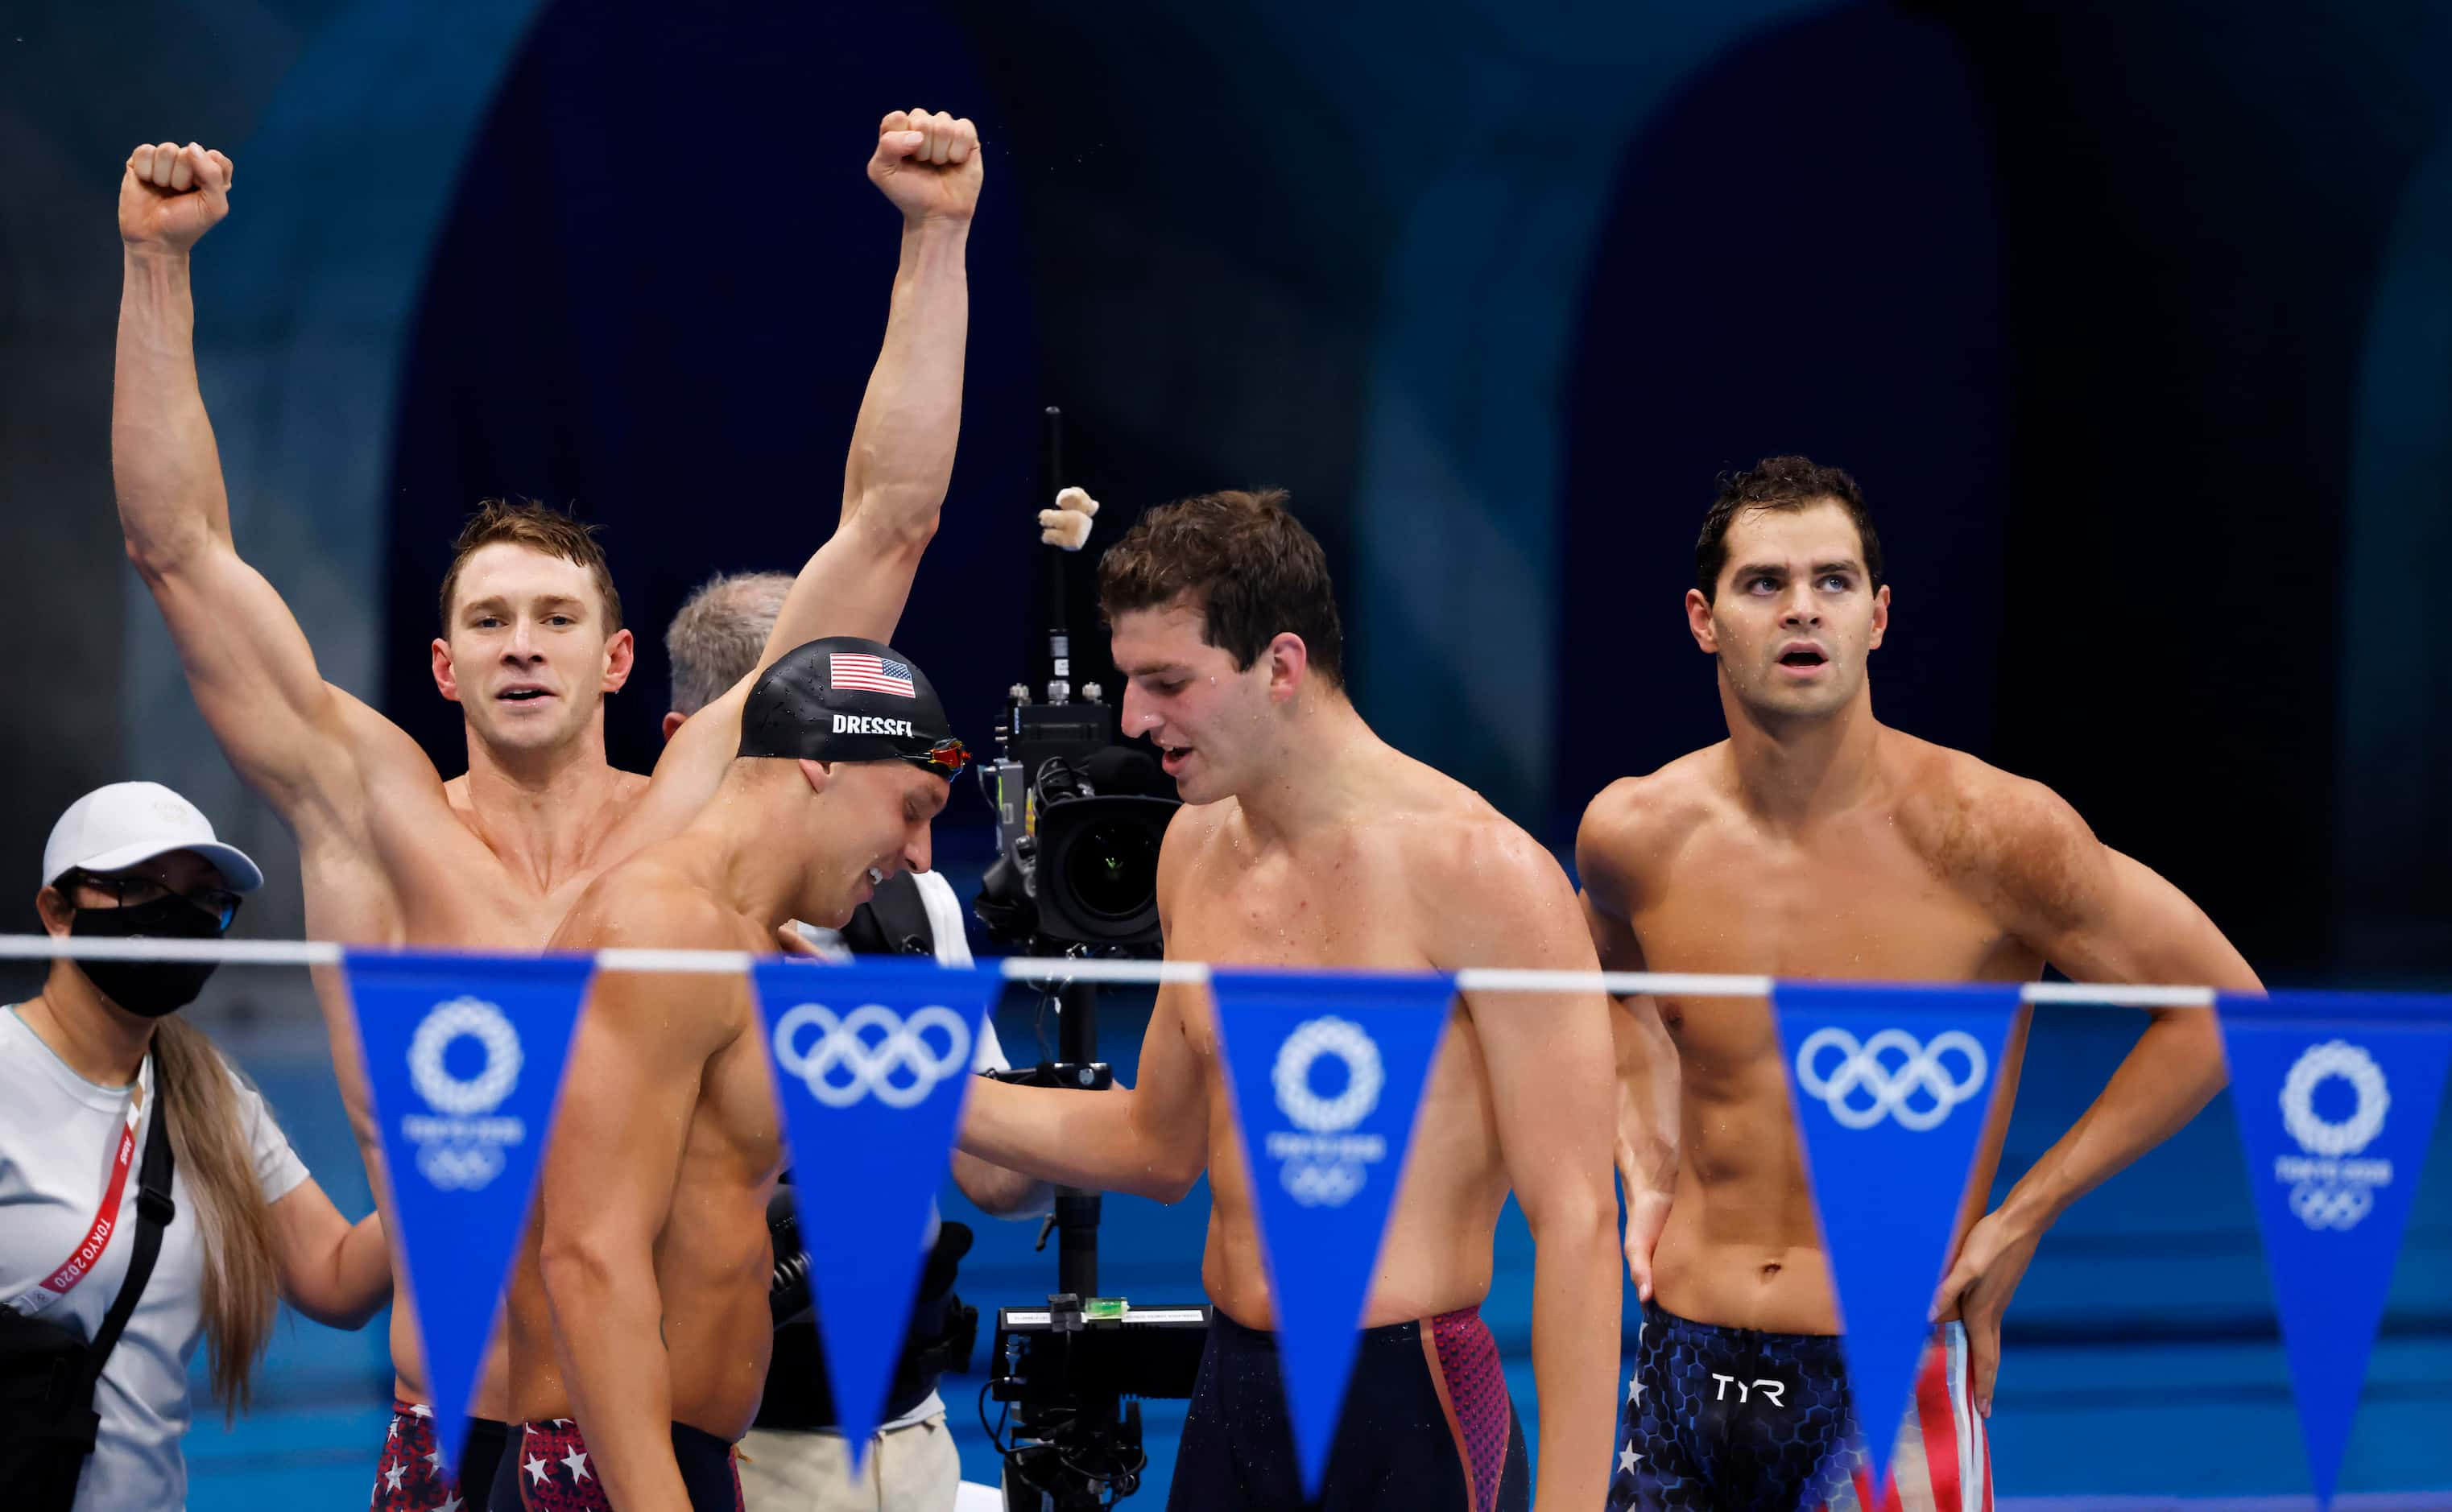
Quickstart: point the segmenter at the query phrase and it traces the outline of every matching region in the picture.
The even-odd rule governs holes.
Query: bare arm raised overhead
[[[964,249],[983,171],[974,124],[946,114],[911,109],[883,117],[867,174],[902,214],[900,252],[883,343],[859,413],[845,467],[841,516],[833,536],[806,561],[788,594],[759,662],[760,669],[794,647],[829,635],[891,639],[923,553],[936,530],[959,440],[968,307]],[[738,687],[683,724],[659,762],[654,809],[690,814],[712,793],[736,750],[744,687]]]
[[[217,449],[195,374],[189,250],[227,211],[233,167],[228,158],[192,144],[138,147],[126,165],[117,213],[124,245],[124,292],[117,340],[112,424],[112,476],[128,553],[163,612],[200,709],[232,764],[306,839],[326,821],[357,815],[360,767],[350,747],[370,737],[390,756],[424,762],[406,736],[324,682],[303,632],[275,589],[236,552]]]

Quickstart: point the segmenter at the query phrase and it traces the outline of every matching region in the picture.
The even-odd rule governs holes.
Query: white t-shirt
[[[101,1203],[129,1109],[131,1089],[97,1086],[73,1071],[10,1008],[0,1013],[0,1304],[14,1304],[36,1288],[86,1239]],[[201,1295],[204,1261],[197,1207],[183,1169],[174,1169],[172,1192],[177,1213],[166,1229],[150,1279],[98,1382],[94,1405],[101,1418],[96,1446],[80,1481],[75,1512],[180,1508],[185,1504],[187,1475],[180,1442],[190,1419],[188,1364],[202,1337]],[[152,1117],[150,1057],[139,1078],[147,1092],[136,1149],[109,1245],[83,1282],[37,1313],[90,1340],[116,1299],[134,1247],[143,1143]],[[233,1075],[260,1191],[267,1205],[294,1190],[308,1175],[257,1093]]]
[[[928,915],[936,960],[942,966],[967,967],[975,964],[968,947],[959,903],[950,884],[936,872],[912,873]],[[982,1020],[973,1060],[974,1072],[1010,1070],[1010,1063],[1002,1049],[991,1015]],[[838,932],[795,922],[796,927],[824,958],[843,964],[855,959]],[[880,1426],[880,1433],[909,1427],[947,1411],[939,1394],[934,1391],[910,1411]],[[922,1253],[934,1250],[941,1222],[940,1213],[932,1200]],[[1004,1215],[1015,1219],[1033,1215],[1027,1212]]]

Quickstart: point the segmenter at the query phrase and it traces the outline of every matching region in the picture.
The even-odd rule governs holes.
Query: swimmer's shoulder
[[[1185,879],[1202,865],[1203,858],[1214,849],[1223,845],[1222,835],[1230,825],[1238,821],[1238,805],[1232,797],[1205,805],[1182,804],[1173,813],[1161,841],[1155,890],[1162,932],[1175,914]]]
[[[2103,847],[2072,805],[2046,784],[2004,770],[1968,754],[1886,729],[1884,760],[1894,794],[1900,833],[1918,848],[1939,875],[1987,906],[2050,910],[2059,894],[2078,889]]]
[[[1397,847],[1394,861],[1431,917],[1443,919],[1459,911],[1475,916],[1488,912],[1495,895],[1542,897],[1572,906],[1564,870],[1547,848],[1474,790],[1428,766],[1414,763],[1406,770],[1415,780],[1394,783],[1390,806],[1374,832]]]
[[[1161,841],[1159,877],[1161,888],[1213,847],[1224,844],[1227,832],[1241,823],[1238,800],[1230,797],[1207,804],[1182,804],[1173,813]]]
[[[1730,757],[1725,740],[1679,757],[1650,774],[1617,778],[1591,800],[1579,825],[1576,845],[1577,869],[1590,888],[1597,876],[1606,890],[1621,894],[1640,894],[1654,878],[1664,875],[1689,838],[1730,800],[1727,776]]]

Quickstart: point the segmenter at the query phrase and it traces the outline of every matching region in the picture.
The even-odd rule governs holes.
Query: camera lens
[[[1088,826],[1070,846],[1063,864],[1067,891],[1082,911],[1104,920],[1122,922],[1149,907],[1154,896],[1160,836],[1145,824],[1107,821]]]

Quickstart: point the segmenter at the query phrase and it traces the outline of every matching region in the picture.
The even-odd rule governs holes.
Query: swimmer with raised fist
[[[666,747],[652,778],[610,767],[603,748],[603,699],[629,677],[634,651],[603,554],[584,527],[541,506],[491,502],[468,522],[444,581],[432,655],[436,688],[465,716],[468,771],[446,783],[414,740],[369,706],[323,678],[306,635],[276,589],[237,553],[213,434],[196,380],[189,252],[228,211],[235,170],[227,157],[191,143],[140,146],[127,163],[118,206],[126,266],[112,415],[113,477],[127,550],[167,620],[197,703],[234,768],[280,813],[300,844],[310,937],[354,943],[530,951],[545,945],[576,898],[611,865],[679,831],[717,790],[733,762],[744,683],[709,707]],[[867,173],[902,215],[901,248],[884,342],[855,425],[839,521],[801,572],[761,661],[821,635],[891,636],[938,519],[956,450],[967,313],[963,248],[982,173],[972,123],[924,111],[895,111],[880,122]],[[379,1512],[483,1508],[507,1407],[505,1368],[499,1342],[469,1401],[474,1419],[460,1480],[436,1463],[418,1334],[405,1286],[391,1316],[396,1410],[382,1463],[406,1472],[377,1480]],[[379,1204],[396,1232],[380,1141],[345,986],[337,971],[318,971],[317,982],[343,1093]]]

